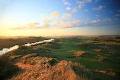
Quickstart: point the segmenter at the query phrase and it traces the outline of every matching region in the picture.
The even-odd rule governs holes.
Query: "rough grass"
[[[120,47],[119,40],[114,39],[110,40],[102,39],[97,38],[97,39],[85,37],[77,37],[73,38],[62,38],[56,39],[56,41],[52,43],[39,45],[31,47],[21,47],[17,50],[16,51],[11,53],[12,56],[19,56],[15,58],[15,60],[19,59],[22,55],[23,56],[33,53],[36,53],[38,57],[39,56],[45,56],[54,58],[58,60],[58,61],[63,60],[72,61],[73,63],[77,63],[83,66],[84,66],[85,69],[82,68],[82,69],[78,66],[74,66],[74,69],[79,75],[80,76],[87,80],[113,80],[113,79],[117,80],[119,78],[120,70],[119,71],[120,63],[120,52],[119,54]],[[87,54],[83,56],[78,57],[74,57],[73,54],[74,52],[78,52],[76,51],[85,51]],[[49,63],[53,64],[57,62],[56,61],[54,62],[55,61]],[[100,49],[100,51],[96,51],[95,49]],[[109,73],[111,74],[108,74]]]
[[[5,80],[11,77],[12,77],[12,76],[17,74],[18,71],[19,73],[19,68],[12,63],[10,58],[7,56],[0,56],[0,78],[1,80]]]

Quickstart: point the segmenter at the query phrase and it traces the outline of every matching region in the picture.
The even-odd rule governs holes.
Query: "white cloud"
[[[92,9],[98,11],[105,9],[104,8],[106,7],[102,5],[100,5]]]
[[[73,3],[75,4],[73,6],[72,0],[62,0],[65,8],[67,12],[68,10],[70,13],[74,13],[74,14],[80,10],[84,9],[85,6],[89,3],[93,1],[94,0],[77,0]]]
[[[68,10],[71,10],[71,7],[67,6],[66,9],[66,10],[70,11]]]
[[[40,28],[45,24],[38,22],[30,22],[32,23],[26,23],[28,24],[19,25],[18,27],[12,28],[15,29],[36,29]]]
[[[48,27],[52,28],[50,27],[54,28],[52,27],[63,28],[69,28],[78,27],[79,23],[80,25],[80,20],[78,19],[73,18],[74,15],[71,13],[67,13],[69,12],[62,14],[61,15],[58,11],[55,11],[51,12],[51,14],[47,16],[44,16],[44,19],[40,21],[36,22],[32,22],[21,25],[13,29],[35,29],[46,28],[50,28]]]
[[[82,20],[80,26],[97,26],[108,25],[112,24],[114,19],[110,18],[105,18],[103,19],[98,18],[94,19],[87,19],[83,21]]]
[[[95,20],[91,20],[91,22],[89,22],[95,24],[100,22],[102,20],[98,19],[93,19]]]
[[[69,6],[72,4],[68,1],[63,1],[64,3],[64,5]]]
[[[77,3],[78,9],[83,9],[85,5],[93,1],[91,0],[78,0]]]
[[[73,19],[73,14],[71,13],[64,13],[64,14],[59,16],[56,18],[52,18],[49,24],[50,24],[51,27],[55,27],[54,26],[56,27],[63,28],[69,28],[76,27],[80,24],[80,20],[78,19]]]

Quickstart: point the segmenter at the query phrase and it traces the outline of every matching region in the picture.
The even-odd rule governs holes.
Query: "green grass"
[[[120,72],[118,69],[120,66],[119,64],[120,58],[117,57],[120,56],[119,52],[120,48],[118,44],[111,44],[111,41],[110,43],[104,42],[108,44],[106,44],[99,42],[98,43],[100,44],[96,44],[92,42],[92,41],[88,39],[89,40],[80,39],[74,40],[76,39],[62,39],[61,41],[60,48],[56,49],[53,49],[52,51],[52,55],[57,58],[61,60],[63,59],[75,62],[77,62],[83,65],[87,68],[94,71],[94,70],[98,69],[96,70],[105,70],[110,68],[111,69],[115,72]],[[77,57],[73,57],[73,52],[77,51],[81,50],[82,50],[87,52],[88,53],[84,56],[76,58]],[[96,79],[99,80],[106,80],[106,79],[110,80],[111,78],[111,76],[103,75],[94,73],[95,76],[96,74]],[[98,53],[93,50],[97,48],[102,50],[102,51]],[[96,56],[99,54],[101,56]],[[102,58],[104,59],[101,59]],[[99,60],[100,59],[102,60]]]
[[[114,40],[109,42],[110,41],[101,40],[95,41],[94,39],[90,38],[85,38],[77,37],[75,38],[60,38],[56,40],[56,41],[52,43],[39,45],[31,47],[25,48],[26,47],[22,47],[13,53],[16,53],[16,55],[24,55],[32,53],[37,53],[41,56],[48,56],[56,58],[58,60],[66,60],[79,63],[85,67],[85,68],[91,70],[88,72],[79,72],[79,74],[84,75],[89,78],[90,75],[92,75],[92,79],[90,80],[112,80],[111,76],[105,74],[93,72],[96,70],[102,70],[111,69],[117,74],[113,77],[118,77],[118,76],[120,72],[119,68],[120,66],[120,55],[119,51],[120,49],[120,45],[118,41],[117,42],[115,41]],[[74,58],[73,53],[77,51],[81,51],[81,50],[86,52],[86,55],[85,55],[81,57],[75,57]],[[99,52],[94,51],[94,49],[101,49],[101,51]],[[79,68],[76,69],[79,70]]]

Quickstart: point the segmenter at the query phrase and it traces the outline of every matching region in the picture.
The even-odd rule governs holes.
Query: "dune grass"
[[[12,56],[22,56],[33,53],[37,53],[39,56],[43,56],[52,57],[60,61],[61,60],[65,60],[72,61],[72,62],[80,64],[85,67],[86,70],[84,71],[80,71],[82,70],[78,67],[80,66],[75,67],[76,72],[81,76],[84,78],[88,78],[88,80],[110,80],[117,79],[119,77],[120,71],[119,69],[120,65],[120,52],[119,54],[120,47],[119,40],[109,40],[111,41],[101,40],[97,39],[97,40],[93,38],[73,37],[75,38],[59,38],[54,41],[55,42],[43,44],[42,45],[38,45],[30,47],[20,47],[18,50],[11,52]],[[73,53],[77,51],[84,51],[87,53],[83,56],[77,57],[73,56]],[[116,75],[112,75],[114,72],[115,74]],[[111,73],[111,75],[110,74],[106,74],[109,73]],[[97,49],[98,51],[95,50]],[[102,73],[103,72],[104,72],[106,73]]]

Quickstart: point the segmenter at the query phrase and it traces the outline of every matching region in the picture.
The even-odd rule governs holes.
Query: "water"
[[[4,48],[1,50],[0,51],[0,55],[2,55],[11,51],[15,50],[19,48],[19,45],[15,45],[15,46],[8,48]]]
[[[18,45],[14,45],[16,46],[13,46],[9,48],[4,48],[1,50],[0,51],[0,55],[2,55],[12,51],[16,50],[21,46]],[[22,45],[27,47],[37,45],[39,44],[52,42],[55,40],[53,39],[48,39],[50,40],[45,40],[33,43],[29,43]]]

